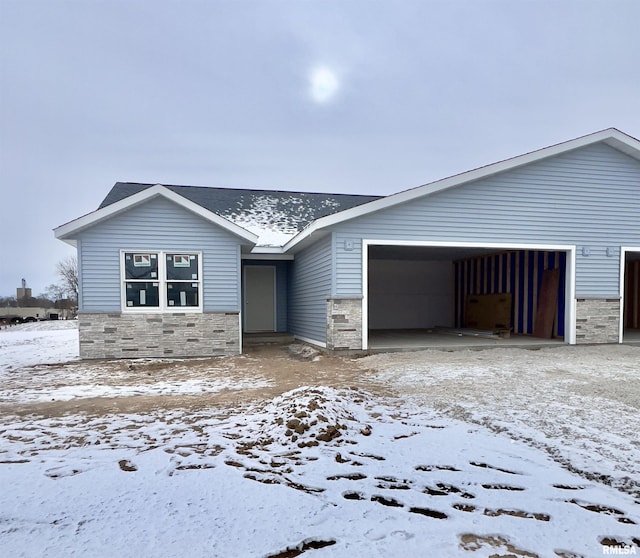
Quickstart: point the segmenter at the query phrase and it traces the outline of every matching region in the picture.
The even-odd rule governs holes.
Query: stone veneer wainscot
[[[619,343],[620,306],[620,299],[578,298],[576,301],[576,344],[599,343]]]
[[[81,313],[78,318],[79,322],[80,357],[87,359],[118,358],[191,357],[203,357],[236,355],[240,353],[239,313],[221,313],[210,313],[126,314],[120,313]]]
[[[328,349],[335,350],[345,349],[358,350],[362,348],[362,298],[332,298],[327,300],[327,336],[326,341]]]

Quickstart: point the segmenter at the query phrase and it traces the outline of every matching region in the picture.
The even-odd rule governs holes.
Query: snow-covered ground
[[[609,389],[610,382],[638,383],[637,360],[622,347],[600,359],[592,354],[593,370],[580,366],[582,348],[553,349],[557,353],[529,352],[419,353],[375,356],[353,362],[371,382],[393,382],[398,393],[383,397],[358,388],[302,387],[268,400],[235,408],[156,408],[144,413],[67,414],[52,416],[23,409],[39,409],[38,388],[45,386],[54,398],[62,395],[51,386],[93,385],[104,362],[42,367],[32,365],[78,358],[74,329],[27,331],[15,329],[0,331],[0,556],[236,557],[337,556],[462,556],[471,558],[493,556],[604,556],[613,550],[640,553],[637,399],[622,385]],[[74,391],[72,397],[134,397],[125,374],[108,385],[126,390]],[[145,382],[133,380],[145,395],[189,394],[178,377],[155,390],[156,379]],[[599,385],[592,375],[602,378],[601,393],[587,393],[586,385]],[[523,389],[512,389],[517,375],[522,373]],[[261,371],[257,382],[271,382]],[[33,386],[23,380],[33,371]],[[197,390],[207,383],[204,371]]]
[[[36,322],[13,326],[0,327],[0,375],[5,371],[32,365],[58,363],[78,359],[78,340],[77,323],[74,319],[69,321],[54,321]]]
[[[556,460],[587,477],[611,484],[634,494],[640,499],[640,347],[608,345],[604,346],[565,346],[535,350],[513,349],[498,349],[486,351],[427,351],[398,354],[380,354],[362,359],[361,364],[374,369],[378,380],[394,387],[399,397],[408,402],[437,409],[447,416],[483,425],[496,432],[505,432],[511,437],[543,449]]]

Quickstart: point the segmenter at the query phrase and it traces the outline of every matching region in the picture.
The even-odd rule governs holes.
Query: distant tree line
[[[23,297],[19,299],[15,296],[0,296],[0,306],[5,307],[28,307],[72,309],[77,307],[78,299],[78,277],[77,260],[75,256],[71,256],[61,261],[56,265],[56,271],[59,281],[48,286],[43,293],[35,297]]]

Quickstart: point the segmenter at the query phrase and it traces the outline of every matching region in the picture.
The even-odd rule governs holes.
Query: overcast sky
[[[13,295],[23,276],[36,295],[55,281],[55,262],[73,253],[72,248],[55,239],[51,229],[96,209],[115,181],[349,193],[389,194],[611,126],[640,138],[640,0],[460,1],[395,0],[111,1],[0,0],[0,128],[1,246],[0,295]]]

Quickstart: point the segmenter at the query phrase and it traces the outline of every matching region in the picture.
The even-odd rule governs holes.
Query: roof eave
[[[252,248],[251,253],[254,254],[280,254],[284,253],[284,246],[271,246],[257,245]]]
[[[69,222],[54,229],[55,237],[66,242],[75,239],[75,235],[87,228],[97,224],[156,197],[161,196],[200,216],[248,242],[255,245],[258,241],[258,236],[219,215],[214,213],[161,185],[155,185],[137,193]]]
[[[286,252],[309,237],[318,230],[407,202],[411,200],[484,178],[550,157],[562,154],[587,145],[603,142],[635,158],[640,160],[640,140],[626,134],[615,128],[609,128],[603,130],[498,162],[407,190],[337,213],[318,219],[284,245],[283,250]]]

